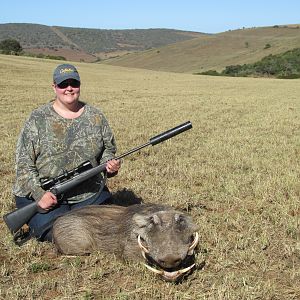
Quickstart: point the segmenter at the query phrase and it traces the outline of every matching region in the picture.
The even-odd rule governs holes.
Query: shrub
[[[196,74],[203,75],[218,76],[221,75],[215,70],[207,70],[209,71],[200,72],[202,73],[198,73]]]
[[[7,54],[13,54],[22,52],[23,49],[22,48],[19,42],[13,39],[6,39],[0,42],[0,49]]]
[[[222,71],[222,74],[225,75],[234,76],[239,73],[242,69],[242,66],[240,65],[229,65],[231,66],[226,66],[225,70]]]

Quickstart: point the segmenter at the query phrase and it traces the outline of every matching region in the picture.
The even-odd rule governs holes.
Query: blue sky
[[[210,0],[203,1],[199,0],[144,0],[85,0],[81,1],[59,0],[42,1],[38,0],[21,0],[19,1],[1,1],[0,8],[0,23],[32,23],[72,27],[107,29],[165,28],[188,30],[209,33],[217,33],[232,29],[289,24],[300,24],[300,0],[251,0],[247,1],[229,0],[218,1]]]

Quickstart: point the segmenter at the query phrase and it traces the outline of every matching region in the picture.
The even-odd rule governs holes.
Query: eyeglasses
[[[57,85],[58,88],[63,89],[68,88],[66,87],[70,86],[74,88],[79,88],[80,86],[80,81],[73,79],[69,79],[65,80],[58,84]]]

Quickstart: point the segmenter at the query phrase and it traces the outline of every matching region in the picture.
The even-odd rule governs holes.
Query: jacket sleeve
[[[100,160],[100,164],[104,163],[109,160],[114,158],[117,150],[115,139],[111,129],[108,123],[106,118],[103,115],[102,117],[102,134],[104,146],[104,148],[101,159]]]
[[[35,162],[38,155],[39,149],[39,143],[38,130],[35,124],[35,120],[31,117],[26,121],[24,126],[21,132],[17,143],[16,152],[16,177],[15,190],[19,191],[19,193],[26,193],[26,196],[31,195],[37,202],[41,199],[45,192],[40,186],[39,175]]]

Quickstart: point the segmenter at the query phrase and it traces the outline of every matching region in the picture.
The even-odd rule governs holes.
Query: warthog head
[[[194,268],[194,250],[198,243],[198,236],[197,229],[190,216],[167,206],[152,204],[138,204],[126,207],[111,205],[94,205],[75,210],[57,219],[53,226],[53,240],[59,252],[71,255],[81,255],[91,253],[92,251],[99,250],[108,253],[113,253],[123,258],[135,261],[139,260],[143,261],[146,267],[163,278],[168,281],[177,281]]]
[[[169,210],[168,209],[159,211],[153,213],[143,214],[138,213],[133,216],[133,220],[137,226],[134,230],[134,233],[137,237],[137,242],[141,251],[142,255],[146,261],[145,266],[152,271],[168,281],[175,281],[191,271],[195,267],[194,258],[194,251],[199,241],[199,237],[196,231],[196,227],[189,216],[173,209]]]

